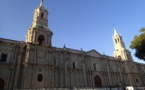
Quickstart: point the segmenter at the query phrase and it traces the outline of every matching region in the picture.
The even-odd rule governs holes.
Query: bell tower
[[[114,34],[112,38],[113,38],[114,45],[115,49],[114,53],[114,57],[120,59],[118,60],[129,61],[133,61],[131,54],[131,52],[130,51],[126,49],[125,45],[122,39],[122,36],[118,34],[118,33],[115,27],[114,28]]]
[[[53,34],[49,28],[48,27],[48,11],[43,5],[43,0],[41,0],[41,2],[39,6],[34,10],[34,16],[33,20],[32,25],[28,30],[28,33],[26,35],[26,42],[32,43],[33,44],[46,45],[51,46],[51,39]]]

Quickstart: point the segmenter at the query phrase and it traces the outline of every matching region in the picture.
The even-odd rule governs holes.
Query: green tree
[[[133,40],[134,41],[131,41],[130,49],[131,47],[131,49],[135,49],[135,55],[136,57],[145,61],[145,28],[141,28],[140,30],[141,34],[140,35],[136,35]]]

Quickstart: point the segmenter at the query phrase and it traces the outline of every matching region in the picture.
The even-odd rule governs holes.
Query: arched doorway
[[[94,77],[95,87],[102,87],[102,85],[101,78],[97,75]]]
[[[4,90],[5,83],[3,79],[0,78],[0,90]]]

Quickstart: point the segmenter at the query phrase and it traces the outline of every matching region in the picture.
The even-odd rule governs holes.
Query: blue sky
[[[145,26],[145,10],[144,6],[145,0],[90,0],[44,0],[44,6],[48,9],[49,13],[48,20],[49,21],[48,25],[51,30],[54,34],[52,38],[52,45],[56,47],[63,47],[64,43],[68,48],[76,49],[80,50],[81,48],[85,51],[89,50],[94,49],[102,54],[105,53],[106,55],[113,56],[114,48],[112,38],[113,33],[114,35],[113,25],[115,25],[117,29],[118,33],[120,33],[123,37],[124,42],[126,46],[126,48],[130,50],[134,59],[134,61],[144,63],[144,62],[134,57],[134,51],[129,48],[130,42],[133,40],[134,36],[139,34],[139,32],[138,32],[140,28]],[[25,41],[25,36],[27,32],[29,27],[32,25],[33,15],[34,9],[40,4],[40,0],[1,0],[0,3],[0,37],[5,38]]]

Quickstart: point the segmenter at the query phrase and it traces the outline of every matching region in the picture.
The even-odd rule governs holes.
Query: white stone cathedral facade
[[[39,6],[35,9],[34,14],[33,22],[26,35],[26,42],[12,40],[8,39],[0,38],[0,89],[23,89],[56,88],[81,88],[94,87],[98,88],[103,87],[113,87],[128,86],[141,87],[145,86],[145,65],[143,64],[134,62],[131,55],[130,51],[126,49],[126,48],[121,36],[117,32],[115,27],[114,30],[113,40],[115,49],[114,53],[114,57],[109,56],[100,54],[100,53],[93,49],[94,50],[87,51],[70,49],[64,46],[63,48],[59,48],[52,46],[51,41],[53,34],[53,32],[49,29],[48,24],[48,13],[47,9],[43,5],[43,0],[42,1]]]

